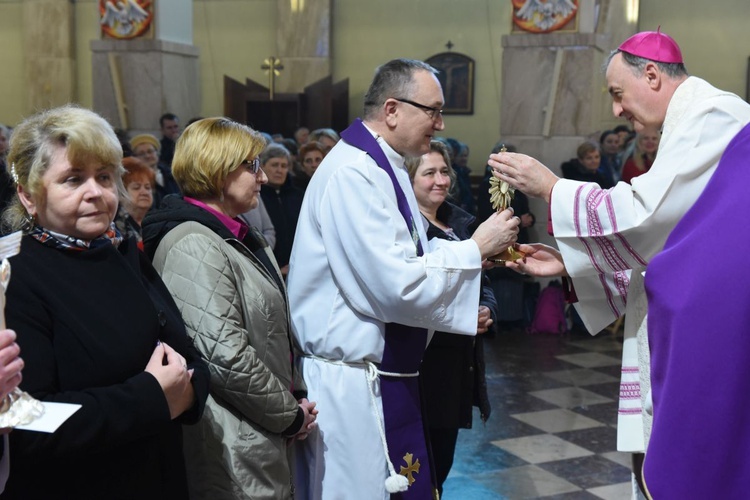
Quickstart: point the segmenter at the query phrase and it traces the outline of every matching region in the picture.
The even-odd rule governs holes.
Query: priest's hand
[[[538,160],[526,155],[515,153],[504,152],[491,154],[488,161],[493,170],[493,175],[502,181],[506,182],[526,195],[543,199],[549,203],[551,190],[559,178]]]
[[[489,257],[500,253],[515,243],[518,234],[520,219],[513,216],[513,209],[509,208],[501,212],[494,213],[484,222],[475,231],[471,238],[477,243],[483,260]]]
[[[538,277],[554,277],[567,276],[568,274],[563,261],[562,256],[558,250],[550,246],[538,243],[533,244],[521,244],[516,247],[519,251],[525,254],[525,258],[512,262],[506,262],[506,267],[514,270],[523,274],[527,274]]]
[[[486,306],[480,304],[478,312],[478,319],[477,334],[486,333],[494,322],[491,318],[491,313],[490,309]]]

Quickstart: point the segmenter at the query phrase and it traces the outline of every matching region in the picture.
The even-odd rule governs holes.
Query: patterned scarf
[[[112,244],[117,248],[124,238],[112,222],[109,228],[105,233],[92,240],[85,240],[76,238],[49,230],[37,225],[36,225],[27,233],[43,244],[55,248],[73,251],[83,251],[89,249],[97,248],[108,244]]]

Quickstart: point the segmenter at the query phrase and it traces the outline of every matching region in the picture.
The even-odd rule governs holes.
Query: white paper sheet
[[[48,402],[41,401],[45,409],[43,416],[28,424],[15,427],[16,430],[25,430],[52,433],[72,415],[81,408],[81,405],[75,404]]]

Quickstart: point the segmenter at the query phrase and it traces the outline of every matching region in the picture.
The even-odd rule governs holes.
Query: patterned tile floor
[[[460,431],[453,469],[444,486],[443,500],[552,499],[592,499],[625,500],[630,498],[630,456],[616,452],[617,397],[619,389],[619,372],[622,344],[606,331],[595,338],[582,333],[561,336],[531,335],[515,330],[501,334],[485,343],[488,385],[492,411],[490,419],[483,425],[475,409],[474,428]]]

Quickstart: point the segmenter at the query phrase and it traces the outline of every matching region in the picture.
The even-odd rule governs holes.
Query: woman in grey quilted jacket
[[[316,405],[306,399],[306,387],[294,368],[294,353],[285,286],[273,255],[259,231],[245,225],[239,215],[257,206],[261,184],[268,182],[256,158],[265,146],[262,137],[254,130],[225,118],[208,118],[191,124],[178,140],[172,166],[174,176],[183,195],[166,197],[160,209],[150,213],[144,221],[143,228],[145,247],[179,307],[194,344],[209,365],[211,380],[210,394],[201,424],[185,430],[185,454],[191,499],[284,499],[293,496],[288,440],[303,439],[315,428]]]

